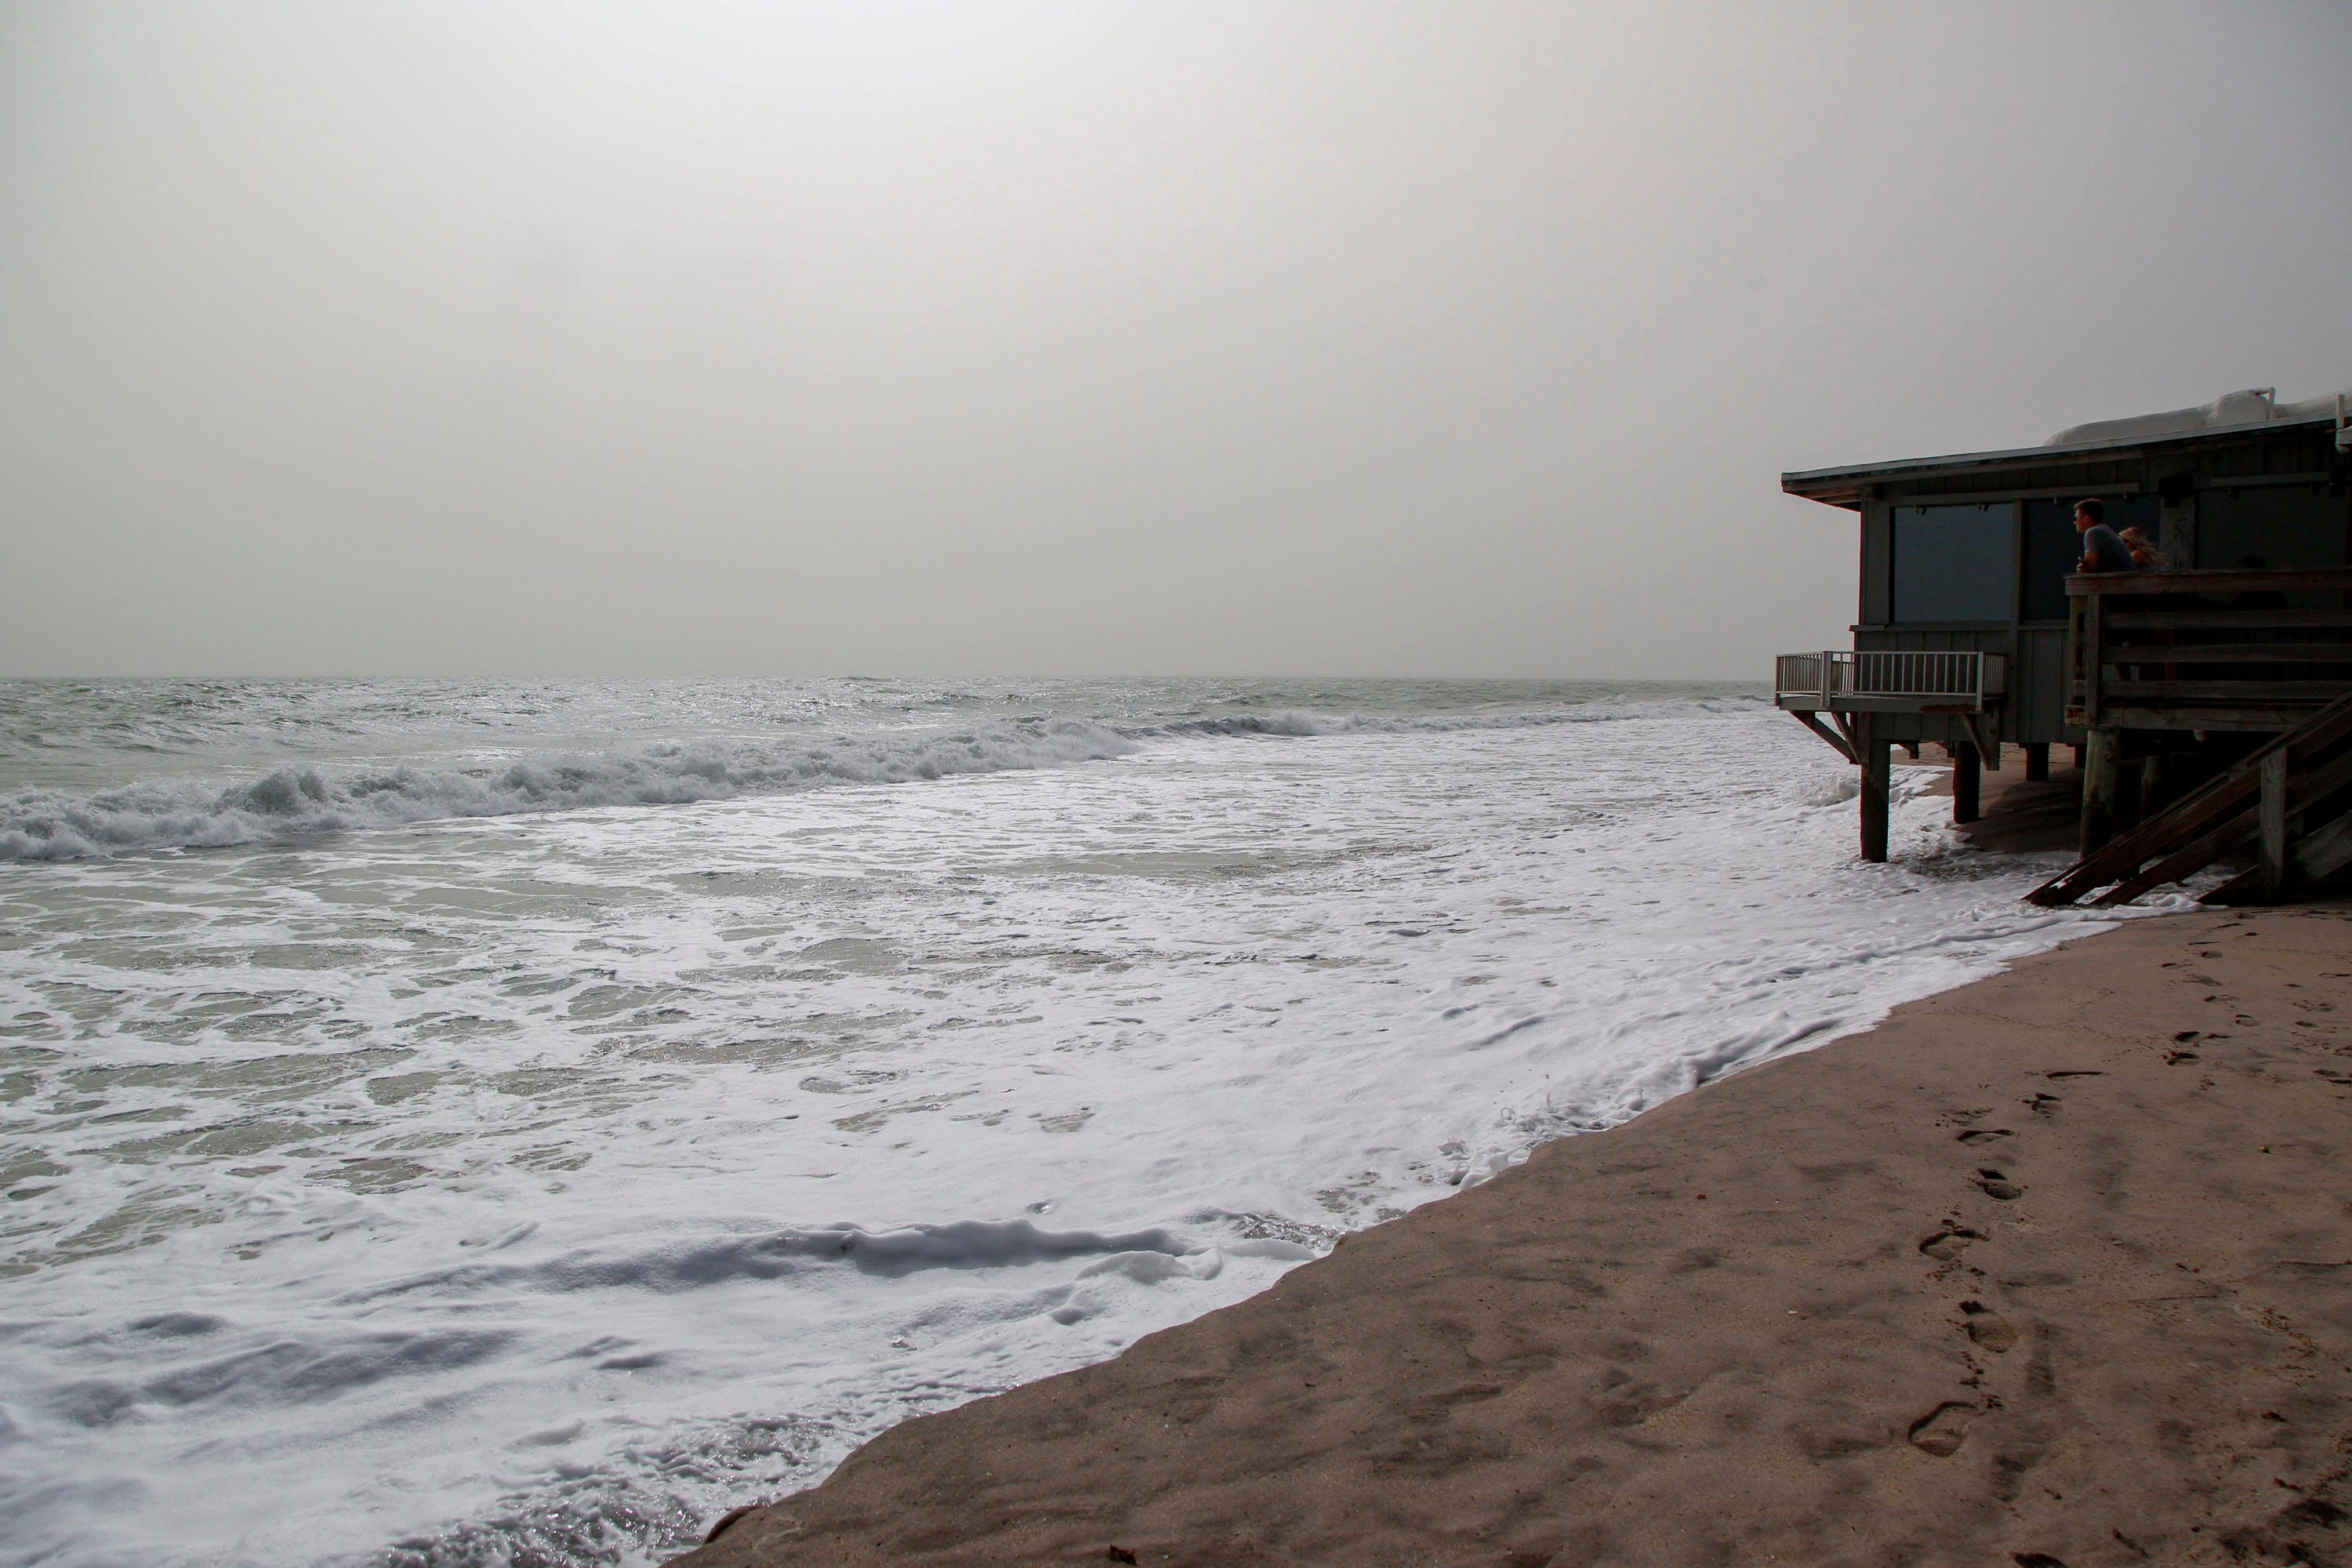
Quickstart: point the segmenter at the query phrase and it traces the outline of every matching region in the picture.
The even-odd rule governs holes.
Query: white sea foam
[[[235,783],[164,777],[86,793],[27,787],[0,797],[0,861],[62,860],[156,848],[211,847],[406,826],[421,822],[635,805],[680,805],[840,785],[898,783],[1106,760],[1152,743],[1202,735],[1306,737],[1356,733],[1435,733],[1622,721],[1683,707],[1706,712],[1754,707],[1756,700],[1736,697],[1708,703],[1605,700],[1490,712],[1325,715],[1291,710],[1117,725],[1088,719],[1028,720],[970,731],[866,733],[819,739],[794,732],[781,740],[742,737],[660,742],[625,751],[539,752],[520,759],[471,766],[354,768],[310,763],[284,764]],[[132,755],[152,755],[163,748],[152,724],[139,729]],[[183,721],[163,731],[194,745],[203,733]]]
[[[801,1486],[890,1421],[1111,1354],[1139,1335],[1255,1292],[1347,1231],[1487,1178],[1543,1138],[1609,1126],[1717,1076],[1866,1026],[1888,1009],[2117,918],[2018,903],[2051,861],[1961,853],[1920,770],[1898,768],[1894,863],[1859,864],[1844,772],[1815,738],[1747,700],[1661,706],[1655,694],[1383,712],[1360,691],[1323,710],[1228,685],[1218,714],[1181,689],[1088,710],[1118,752],[1079,765],[955,773],[901,787],[734,789],[732,798],[470,816],[257,847],[0,867],[0,1563],[302,1564],[335,1542],[353,1564],[643,1563],[690,1542],[724,1508]],[[1054,734],[1002,693],[973,731]],[[926,745],[913,720],[877,746]]]

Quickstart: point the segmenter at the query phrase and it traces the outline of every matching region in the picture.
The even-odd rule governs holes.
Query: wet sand
[[[1114,1361],[900,1426],[863,1447],[821,1487],[741,1518],[687,1561],[697,1568],[757,1564],[2099,1564],[2352,1563],[2352,906],[2205,912],[2130,924],[1899,1011],[1878,1029],[1717,1081],[1610,1131],[1555,1142],[1487,1184],[1357,1235],[1259,1297],[1142,1341]]]
[[[2084,774],[2071,763],[2071,748],[2054,744],[2051,749],[2051,777],[2045,781],[2029,781],[2025,776],[2025,753],[2021,746],[2003,746],[2000,769],[1982,773],[1979,782],[1979,819],[1960,828],[1961,835],[1973,847],[1993,853],[2074,853],[2077,844]],[[1951,795],[1951,763],[1939,747],[1928,746],[1920,763],[1910,763],[1898,752],[1895,765],[1927,767],[1937,776],[1929,793],[1948,797]]]

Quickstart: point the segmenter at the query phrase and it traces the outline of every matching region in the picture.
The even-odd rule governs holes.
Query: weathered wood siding
[[[1997,727],[2004,742],[2084,742],[2084,732],[2067,728],[2067,627],[2051,594],[2028,592],[2027,574],[2062,571],[2059,543],[2045,538],[2047,509],[2093,495],[2152,511],[2168,566],[2236,565],[2241,553],[2278,554],[2273,565],[2322,566],[2352,560],[2352,468],[2327,428],[2309,426],[2281,429],[2252,426],[2227,438],[2150,439],[2140,448],[2058,457],[2034,453],[2003,460],[1923,464],[1917,472],[1881,469],[1836,503],[1859,506],[1859,577],[1853,645],[1859,650],[1983,651],[2006,655],[2010,668]],[[2008,616],[1995,623],[1897,622],[1895,507],[2015,503],[2018,591]],[[1881,715],[1885,733],[1895,740],[1958,742],[1966,733],[1957,721],[1942,715]],[[2200,513],[2214,537],[2200,543]]]
[[[1860,623],[1866,625],[1882,625],[1891,620],[1893,558],[1890,509],[1884,502],[1867,501],[1862,508]]]

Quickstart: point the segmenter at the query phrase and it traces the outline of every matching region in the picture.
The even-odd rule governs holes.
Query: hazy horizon
[[[2291,399],[2352,388],[2351,6],[2305,3],[1903,8],[1384,4],[758,5],[748,4],[33,4],[0,9],[0,538],[12,569],[0,676],[1228,676],[1765,679],[1772,651],[1843,642],[1853,611],[1850,515],[1779,494],[1781,470],[2032,444],[2063,426],[2272,385]]]

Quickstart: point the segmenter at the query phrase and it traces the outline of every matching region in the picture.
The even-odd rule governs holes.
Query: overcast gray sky
[[[2294,398],[2352,386],[2352,14],[2344,0],[2092,5],[1027,3],[775,5],[714,0],[413,0],[407,4],[8,0],[0,21],[0,673],[1287,673],[1759,677],[1776,648],[1842,642],[1853,607],[1848,515],[1780,496],[1780,469],[2038,441],[2058,427],[2271,384]]]

